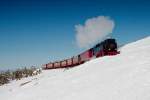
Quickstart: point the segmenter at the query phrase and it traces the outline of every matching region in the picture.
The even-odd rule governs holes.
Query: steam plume
[[[105,16],[99,16],[97,17],[91,18],[87,20],[86,21],[84,25],[80,25],[80,24],[75,26],[76,34],[76,39],[77,45],[81,48],[87,47],[91,45],[93,45],[97,42],[105,38],[111,33],[112,33],[113,30],[115,25],[113,19],[112,21],[109,17]]]

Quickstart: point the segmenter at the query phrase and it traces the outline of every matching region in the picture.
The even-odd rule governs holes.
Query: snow
[[[43,71],[43,73],[39,75],[32,77],[22,79],[18,81],[12,81],[11,83],[4,85],[0,87],[0,96],[1,100],[150,100],[150,44],[150,37],[146,38],[126,45],[120,49],[121,54],[114,56],[107,56],[92,60],[82,65],[77,66],[77,67],[66,70],[62,69],[50,70]]]

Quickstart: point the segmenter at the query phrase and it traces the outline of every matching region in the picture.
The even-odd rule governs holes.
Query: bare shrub
[[[0,75],[0,86],[4,84],[9,83],[9,81],[14,80],[20,80],[22,78],[31,76],[39,74],[42,72],[42,69],[38,69],[32,66],[31,68],[26,68],[26,67],[22,69],[18,69],[15,71],[9,71],[9,70],[5,72],[1,72]]]

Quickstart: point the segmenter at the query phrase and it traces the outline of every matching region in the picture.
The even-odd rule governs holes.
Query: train
[[[107,39],[99,43],[93,47],[80,54],[67,59],[65,59],[61,61],[50,62],[46,64],[43,65],[43,69],[52,69],[65,68],[69,68],[74,67],[78,65],[82,64],[92,59],[92,58],[96,58],[106,56],[111,56],[116,55],[120,53],[118,50],[116,39],[110,38],[108,39]]]

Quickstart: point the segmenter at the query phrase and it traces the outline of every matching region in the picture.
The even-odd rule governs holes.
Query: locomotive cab
[[[103,56],[104,55],[103,48],[103,42],[102,42],[98,44],[93,48],[93,55],[97,57]]]

